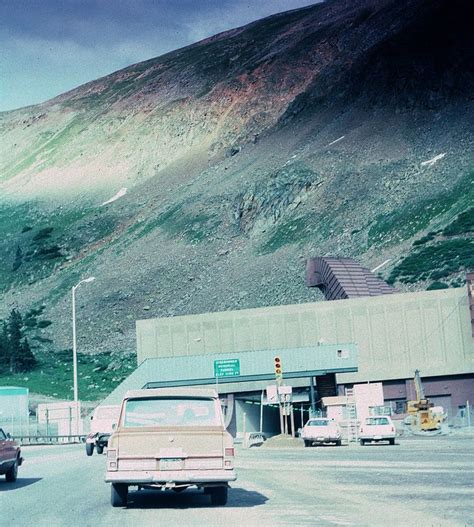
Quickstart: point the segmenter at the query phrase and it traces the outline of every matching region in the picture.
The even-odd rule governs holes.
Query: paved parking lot
[[[20,479],[14,484],[0,483],[1,524],[18,527],[41,526],[154,526],[160,524],[171,526],[243,525],[260,527],[273,525],[370,526],[458,526],[473,525],[474,481],[474,441],[473,437],[450,436],[433,438],[401,438],[395,446],[378,444],[362,447],[358,445],[286,449],[265,448],[237,449],[238,480],[232,484],[227,507],[212,507],[208,496],[196,491],[177,493],[145,491],[131,491],[129,508],[112,509],[109,503],[111,489],[103,480],[105,469],[105,456],[86,457],[83,445],[24,448],[25,464],[20,469]]]

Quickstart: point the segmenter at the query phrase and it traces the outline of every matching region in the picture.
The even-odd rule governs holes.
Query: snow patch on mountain
[[[342,136],[333,141],[328,144],[328,146],[330,146],[340,141],[345,138],[345,135]]]
[[[438,161],[445,157],[446,153],[442,153],[442,154],[437,155],[429,160],[422,162],[421,161],[421,166],[431,166],[435,164]]]
[[[106,201],[101,204],[101,206],[104,206],[113,202],[124,196],[127,192],[127,188],[121,188],[113,197]]]

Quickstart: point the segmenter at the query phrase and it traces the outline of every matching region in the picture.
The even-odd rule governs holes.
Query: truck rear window
[[[373,417],[371,418],[367,418],[366,420],[366,424],[369,425],[388,425],[390,424],[388,419],[386,418],[388,417]]]
[[[329,425],[329,421],[325,420],[311,420],[306,424],[309,426],[327,426]]]
[[[215,399],[203,398],[195,398],[157,397],[151,398],[130,399],[126,403],[123,422],[123,426],[128,427],[182,426],[223,426],[222,415],[219,401]]]

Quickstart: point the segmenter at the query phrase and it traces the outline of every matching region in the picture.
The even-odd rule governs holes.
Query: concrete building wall
[[[409,293],[273,307],[137,321],[138,364],[147,358],[176,356],[291,347],[314,346],[319,344],[357,343],[359,350],[359,372],[337,375],[337,383],[348,384],[362,382],[412,378],[415,369],[420,369],[424,377],[431,377],[472,373],[474,369],[474,340],[471,334],[470,316],[467,288]]]

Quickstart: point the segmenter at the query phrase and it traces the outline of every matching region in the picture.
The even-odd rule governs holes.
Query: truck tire
[[[365,440],[364,439],[360,439],[360,445],[363,446],[365,445]]]
[[[220,487],[216,487],[212,488],[210,492],[211,498],[211,504],[214,505],[218,506],[222,506],[226,505],[228,498],[228,487],[226,486],[222,486]]]
[[[304,446],[307,447],[311,447],[312,443],[312,442],[308,440],[304,440]]]
[[[342,440],[337,440],[335,444],[337,445],[335,446],[341,446],[342,444]]]
[[[86,443],[86,452],[87,456],[92,456],[94,448],[94,444],[92,443]]]
[[[391,445],[395,445],[395,438],[391,438],[390,440],[389,438],[389,444]]]
[[[18,457],[10,468],[5,474],[6,481],[9,482],[14,482],[17,480],[18,468]]]
[[[128,491],[128,485],[121,483],[111,483],[111,503],[112,507],[119,507],[127,505]]]
[[[97,454],[102,454],[104,449],[104,446],[99,444],[97,444],[96,449]]]

